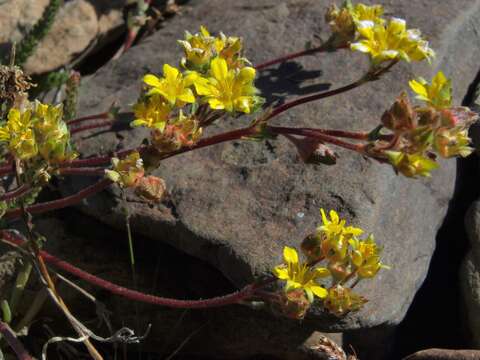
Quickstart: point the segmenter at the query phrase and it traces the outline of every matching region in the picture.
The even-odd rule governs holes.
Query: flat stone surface
[[[363,282],[355,289],[371,300],[362,311],[338,320],[314,311],[307,322],[317,329],[331,331],[397,324],[403,317],[426,274],[435,244],[435,236],[452,194],[455,176],[455,160],[443,164],[430,180],[413,180],[395,175],[392,169],[339,149],[340,158],[336,166],[306,166],[299,161],[294,149],[284,138],[274,142],[231,142],[182,155],[163,162],[156,174],[165,179],[171,196],[165,203],[151,207],[133,197],[129,198],[133,229],[157,241],[163,241],[212,264],[236,285],[240,286],[250,281],[253,275],[267,271],[280,262],[283,245],[298,246],[305,235],[313,231],[320,221],[319,208],[336,209],[343,217],[373,233],[384,248],[384,262],[392,266],[392,270],[381,272],[376,280]],[[177,64],[182,54],[175,40],[182,38],[184,30],[196,31],[202,23],[211,30],[244,37],[249,58],[256,63],[303,48],[307,42],[328,38],[328,28],[322,19],[329,0],[298,0],[204,0],[193,2],[163,28],[117,61],[110,63],[83,84],[80,105],[83,115],[103,112],[116,100],[126,112],[138,96],[141,76],[146,72],[161,73],[163,63]],[[460,103],[478,69],[479,44],[477,19],[480,14],[480,1],[442,1],[434,5],[429,1],[384,1],[389,14],[405,18],[410,26],[421,28],[439,55],[432,66],[400,64],[382,80],[339,96],[294,109],[275,119],[274,124],[359,130],[369,130],[378,124],[381,114],[407,86],[407,80],[418,74],[427,77],[440,68],[453,79],[456,103]],[[365,56],[344,51],[306,58],[261,72],[257,83],[270,101],[282,101],[315,91],[344,85],[358,78],[369,65]],[[86,156],[137,146],[146,135],[144,131],[129,131],[119,125],[115,130],[77,137],[78,149]],[[83,210],[109,224],[122,228],[125,222],[117,190],[110,190],[85,201]],[[248,119],[236,119],[223,122],[209,129],[209,134],[247,125]],[[75,191],[89,183],[79,178],[74,184]]]
[[[480,351],[476,350],[462,350],[440,349],[427,349],[415,353],[405,358],[404,360],[480,360]]]

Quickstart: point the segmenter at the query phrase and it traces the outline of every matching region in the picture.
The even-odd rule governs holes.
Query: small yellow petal
[[[324,288],[320,286],[311,286],[310,288],[313,293],[314,294],[318,297],[322,299],[327,297],[328,293],[328,291]]]
[[[148,85],[155,87],[161,86],[161,82],[159,78],[156,76],[152,74],[148,74],[143,77],[143,82],[147,84]]]
[[[211,63],[211,68],[212,74],[217,80],[221,80],[226,79],[226,78],[228,74],[228,68],[226,60],[222,58],[216,57],[218,58],[213,59]]]
[[[284,249],[283,253],[285,261],[288,263],[293,264],[298,264],[299,260],[297,252],[295,249],[287,246],[285,246]]]

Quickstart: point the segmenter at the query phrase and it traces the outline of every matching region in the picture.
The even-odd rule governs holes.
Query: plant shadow
[[[288,96],[297,95],[301,96],[323,91],[330,89],[331,83],[326,83],[304,84],[307,83],[312,83],[314,79],[320,78],[324,73],[320,70],[305,70],[302,65],[296,62],[290,61],[278,66],[259,71],[259,76],[256,81],[257,86],[266,99],[266,104],[272,106],[277,106],[283,104]]]

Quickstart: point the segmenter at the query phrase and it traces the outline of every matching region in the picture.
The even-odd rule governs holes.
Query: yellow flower
[[[134,127],[144,126],[150,128],[163,130],[165,127],[171,111],[171,107],[160,94],[154,94],[149,97],[136,103],[133,107],[135,118],[130,125]]]
[[[226,60],[229,67],[232,68],[238,68],[243,67],[244,63],[248,63],[247,59],[240,57],[243,47],[243,42],[241,38],[237,37],[226,36],[223,32],[220,32],[220,36],[215,39],[215,49],[219,57],[220,57]]]
[[[284,247],[283,255],[284,257],[285,263],[275,267],[273,272],[275,276],[281,280],[287,281],[284,289],[286,293],[298,289],[303,289],[310,303],[314,301],[314,296],[321,298],[325,298],[327,295],[327,290],[316,282],[317,279],[325,277],[329,275],[329,271],[325,268],[312,268],[303,263],[299,263],[299,260],[297,252],[294,248]]]
[[[200,32],[193,35],[186,30],[185,40],[179,40],[180,45],[184,48],[185,56],[181,62],[184,67],[188,68],[192,67],[198,69],[209,63],[214,53],[216,39],[210,35],[206,27],[202,26],[200,28]]]
[[[185,116],[181,110],[180,111],[177,117],[170,119],[164,129],[155,129],[152,133],[152,143],[159,152],[164,153],[174,151],[184,147],[193,146],[201,137],[203,130],[199,125],[199,123],[193,115]]]
[[[359,3],[354,6],[351,3],[347,2],[344,6],[339,9],[336,5],[331,5],[328,10],[325,16],[326,21],[329,23],[333,34],[339,36],[340,42],[347,42],[355,40],[356,24],[362,21],[370,21],[374,23],[382,24],[386,21],[380,17],[383,13],[383,7],[380,5],[369,6]]]
[[[329,221],[323,208],[321,211],[323,225],[322,225],[317,228],[317,235],[322,239],[321,246],[323,256],[332,261],[340,261],[344,260],[347,253],[348,241],[352,237],[361,235],[364,231],[362,229],[350,226],[346,227],[346,220],[340,220],[338,213],[334,210],[330,210],[330,219]]]
[[[416,80],[411,80],[409,84],[412,90],[417,94],[417,98],[438,109],[443,109],[451,106],[452,97],[451,90],[452,92],[451,80],[445,77],[442,71],[439,71],[432,79],[431,85],[423,78],[419,78]]]
[[[426,156],[421,153],[406,154],[406,153],[395,151],[384,151],[390,162],[397,171],[408,177],[414,177],[418,176],[427,177],[431,176],[430,172],[433,170],[438,168],[439,166],[435,161]]]
[[[469,146],[471,140],[468,135],[468,130],[461,127],[457,127],[450,129],[442,127],[435,131],[433,146],[435,150],[441,157],[448,158],[456,156],[466,157],[470,155],[475,149]]]
[[[362,241],[356,238],[348,240],[352,250],[351,256],[351,261],[355,268],[360,279],[361,278],[371,278],[375,276],[381,268],[389,268],[380,262],[380,249],[376,244],[372,235],[370,235],[366,240]]]
[[[7,118],[8,118],[7,122],[0,127],[0,141],[8,143],[8,147],[14,156],[22,160],[26,160],[32,158],[38,154],[38,148],[33,129],[32,114],[31,110],[26,110],[22,112],[18,109],[12,107],[9,111]]]
[[[370,6],[360,3],[359,3],[354,6],[350,4],[347,7],[352,17],[355,22],[366,21],[371,21],[378,24],[382,24],[386,21],[380,17],[385,13],[382,5],[374,5]]]
[[[143,162],[138,152],[133,152],[123,159],[121,160],[117,158],[112,158],[112,170],[105,170],[105,174],[107,178],[125,188],[132,187],[136,187],[141,179],[144,175]]]
[[[336,286],[328,290],[328,296],[325,298],[324,303],[325,308],[332,313],[337,316],[343,316],[349,312],[353,311],[357,311],[368,301],[361,296],[356,294],[349,288],[344,287],[340,285],[336,285]]]
[[[73,150],[70,144],[70,133],[66,124],[63,120],[63,109],[61,104],[56,106],[49,104],[42,104],[36,100],[34,107],[33,119],[35,137],[40,155],[47,161],[51,163],[57,163],[65,161],[71,161],[79,155]]]
[[[383,62],[391,60],[420,61],[426,59],[428,60],[434,56],[433,50],[429,48],[428,43],[422,39],[419,30],[413,29],[407,30],[405,21],[403,19],[393,18],[386,24],[376,24],[372,21],[360,21],[357,25],[357,30],[363,39],[350,45],[350,49],[370,54],[373,66],[377,66]]]
[[[224,110],[228,112],[236,112],[251,113],[255,106],[259,102],[259,98],[255,95],[258,91],[254,85],[254,81],[256,73],[255,69],[251,67],[245,67],[241,69],[229,69],[225,59],[218,57],[211,61],[210,70],[210,77],[206,78],[198,76],[194,81],[195,88],[198,94],[204,96],[212,109]]]
[[[160,78],[152,74],[146,74],[142,81],[153,88],[148,93],[148,95],[156,94],[160,94],[168,101],[171,106],[182,106],[186,103],[194,103],[195,99],[193,91],[188,87],[192,85],[191,79],[188,75],[185,79],[178,69],[167,64],[163,65],[163,73],[164,77]]]

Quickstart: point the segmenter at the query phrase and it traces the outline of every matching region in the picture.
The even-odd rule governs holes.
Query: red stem
[[[89,283],[104,289],[112,293],[134,301],[136,301],[175,308],[192,309],[217,307],[222,306],[236,304],[253,296],[257,288],[272,282],[268,281],[261,285],[253,284],[248,285],[236,292],[223,296],[199,300],[182,300],[160,297],[133,290],[117,285],[93,275],[74,266],[67,262],[57,258],[44,251],[40,251],[39,254],[46,262],[75,276]],[[11,232],[3,230],[0,235],[5,241],[18,246],[24,245],[24,241]]]
[[[73,134],[88,130],[104,127],[111,126],[113,125],[115,121],[114,120],[110,120],[108,121],[107,121],[100,123],[93,124],[81,126],[70,130],[70,134],[73,135]]]
[[[59,173],[62,175],[74,175],[93,176],[101,176],[105,174],[105,170],[104,168],[92,167],[93,168],[87,167],[75,167],[71,168],[63,168],[59,169]]]
[[[31,188],[30,186],[26,184],[22,184],[22,185],[14,190],[7,192],[1,196],[0,197],[0,201],[5,201],[10,200],[14,198],[19,197],[25,194],[32,189]]]
[[[297,130],[301,130],[306,132],[310,132],[314,134],[322,134],[331,136],[336,137],[340,137],[358,140],[368,140],[369,136],[369,132],[353,132],[341,130],[335,130],[315,128],[296,128]],[[279,127],[280,130],[283,127]],[[289,128],[284,128],[287,129]]]
[[[3,336],[16,355],[19,360],[32,360],[32,357],[28,353],[22,344],[17,338],[13,330],[4,322],[0,321],[0,332]]]
[[[275,134],[285,134],[298,135],[307,137],[311,138],[315,138],[327,143],[333,144],[343,148],[364,154],[364,144],[354,144],[346,142],[335,137],[319,133],[314,132],[299,128],[277,127],[269,126],[268,129],[271,132]]]
[[[14,169],[14,167],[13,163],[11,164],[0,166],[0,177],[2,177],[13,173]]]
[[[273,110],[269,115],[267,119],[270,119],[280,114],[293,107],[317,100],[336,95],[343,93],[356,88],[361,85],[366,81],[363,80],[359,80],[347,85],[333,90],[307,96],[285,103],[273,109]]]
[[[103,119],[109,119],[110,117],[108,112],[103,112],[105,113],[96,114],[78,118],[68,121],[67,124],[69,126],[83,122],[92,120]]]
[[[285,62],[289,60],[303,56],[309,55],[330,50],[332,50],[328,42],[327,43],[314,48],[304,50],[288,54],[278,58],[256,65],[254,69],[261,70],[265,68],[276,64]],[[343,49],[348,47],[348,45],[344,45],[336,48],[337,49]]]
[[[85,198],[101,191],[113,183],[108,179],[102,179],[96,183],[84,189],[73,195],[65,197],[60,199],[37,204],[26,207],[25,211],[32,214],[36,214],[41,213],[74,205],[78,203]],[[16,209],[7,211],[3,218],[7,219],[16,219],[22,215],[22,209],[18,208]]]
[[[249,127],[247,128],[243,128],[231,131],[213,136],[199,140],[197,143],[190,147],[181,148],[181,149],[166,154],[161,158],[164,159],[169,158],[176,155],[194,150],[205,147],[221,143],[228,141],[240,139],[243,137],[254,135],[256,133],[256,129],[253,127]]]

